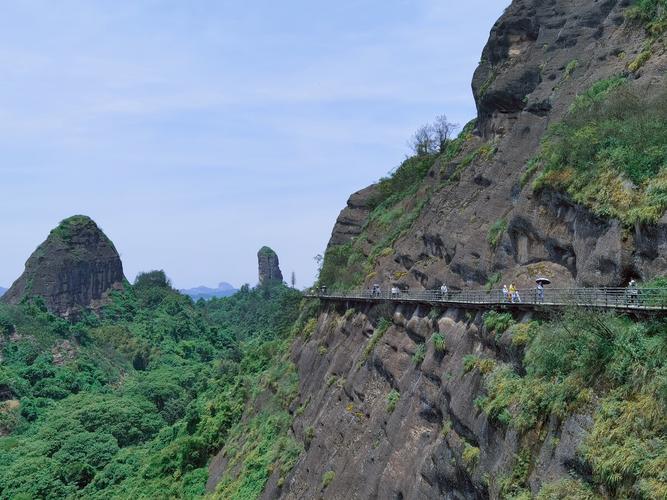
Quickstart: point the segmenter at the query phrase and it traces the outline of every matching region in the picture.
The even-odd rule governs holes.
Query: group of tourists
[[[503,297],[505,302],[516,303],[521,303],[521,298],[519,293],[514,283],[510,283],[509,288],[507,285],[503,285],[502,291]],[[542,290],[543,292],[543,287]]]
[[[522,298],[517,287],[513,282],[508,285],[504,284],[500,290],[486,290],[485,294],[481,291],[462,290],[457,287],[450,289],[444,282],[436,290],[417,291],[413,297],[406,285],[392,285],[390,289],[383,291],[379,284],[374,284],[364,292],[373,299],[415,299],[424,298],[450,302],[495,303],[495,301],[513,304],[530,304],[544,304],[545,296],[545,286],[551,284],[551,280],[544,276],[540,276],[535,279],[535,289],[522,288],[521,293],[527,296]],[[579,288],[550,290],[548,304],[558,305],[570,302],[578,304],[602,305],[616,307],[624,305],[629,306],[651,305],[665,296],[661,295],[654,299],[650,289],[640,289],[636,281],[632,278],[625,287],[609,288]],[[325,298],[328,294],[327,286],[320,286],[316,293]]]
[[[370,290],[371,297],[381,297],[382,293],[381,286],[378,284],[373,284]],[[401,291],[399,287],[395,285],[391,287],[390,292],[392,298],[396,298],[400,296]]]
[[[534,291],[528,291],[528,303],[544,303],[545,297],[545,285],[549,285],[551,282],[547,277],[539,277],[535,279],[536,285]],[[504,284],[500,292],[500,300],[506,303],[517,304],[522,303],[522,298],[515,284],[513,282],[508,285]],[[624,292],[616,292],[618,297],[625,297],[625,302],[629,304],[639,304],[639,291],[636,280],[632,279],[628,284],[623,295],[620,295]],[[445,301],[452,300],[458,297],[461,291],[457,290],[451,291],[444,282],[440,287],[438,293],[439,299]],[[401,298],[408,290],[402,290],[397,284],[390,287],[390,298]],[[383,298],[382,290],[380,284],[373,284],[368,291],[371,297],[376,298]],[[327,295],[327,289],[325,286],[321,286],[319,291],[320,295]]]

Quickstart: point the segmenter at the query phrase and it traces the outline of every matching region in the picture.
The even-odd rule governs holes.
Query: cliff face
[[[122,288],[125,279],[120,258],[113,244],[90,218],[83,216],[74,216],[61,222],[39,246],[26,262],[25,271],[2,297],[2,301],[11,304],[17,304],[26,297],[42,297],[49,311],[60,316],[74,318],[87,309],[96,309],[105,303],[111,290]]]
[[[352,195],[333,229],[320,279],[326,286],[369,286],[374,283],[430,290],[445,282],[451,289],[478,288],[503,282],[532,287],[537,274],[550,276],[555,286],[623,285],[631,278],[650,279],[667,272],[667,216],[654,223],[628,223],[600,215],[559,189],[534,189],[532,165],[548,129],[566,117],[577,96],[589,90],[596,82],[620,75],[634,94],[646,99],[662,91],[667,60],[661,42],[650,41],[644,27],[631,23],[626,15],[631,2],[624,0],[514,0],[493,28],[472,83],[478,111],[477,123],[466,129],[451,151],[432,158],[407,162],[404,178],[429,167],[416,184],[405,182],[371,186]],[[274,470],[262,498],[402,499],[541,498],[610,498],[618,491],[634,491],[636,477],[624,478],[626,490],[605,486],[581,455],[581,447],[592,433],[605,387],[590,388],[591,399],[559,415],[535,406],[538,422],[519,431],[513,420],[519,412],[516,403],[508,403],[505,423],[482,409],[497,370],[505,370],[518,380],[527,376],[523,345],[507,331],[488,331],[482,311],[453,309],[442,311],[423,307],[350,305],[323,307],[315,324],[304,327],[291,349],[300,379],[299,396],[292,404],[294,435],[304,443],[305,451],[286,478]],[[532,318],[527,312],[509,319],[525,329]]]
[[[466,367],[466,357],[472,355],[492,362],[506,362],[521,367],[521,350],[512,345],[508,335],[498,338],[484,328],[481,314],[452,309],[434,315],[427,309],[401,306],[394,310],[390,325],[377,320],[393,312],[382,305],[363,310],[328,310],[320,316],[317,327],[310,337],[299,339],[293,348],[293,358],[301,375],[300,400],[293,404],[297,416],[293,429],[297,437],[305,443],[306,451],[282,488],[277,485],[277,475],[271,480],[263,498],[357,498],[361,499],[432,498],[464,499],[498,497],[502,478],[511,477],[520,450],[530,441],[532,454],[539,458],[526,481],[535,493],[544,485],[566,477],[579,466],[576,450],[592,421],[588,415],[574,415],[561,422],[550,420],[537,440],[537,434],[525,436],[489,420],[476,406],[475,400],[483,394],[483,369]],[[325,489],[321,480],[329,470],[336,474]],[[445,347],[436,347],[434,332],[446,339]]]
[[[536,273],[549,274],[557,286],[624,285],[630,277],[650,279],[667,270],[667,217],[650,226],[636,224],[631,228],[623,227],[618,220],[601,218],[552,189],[534,192],[528,170],[548,126],[561,120],[577,95],[587,90],[596,82],[615,75],[628,75],[631,89],[643,98],[663,91],[667,56],[654,44],[651,57],[639,69],[632,63],[644,53],[647,36],[643,28],[626,22],[627,1],[515,0],[493,28],[472,83],[478,110],[476,130],[465,138],[461,151],[452,158],[438,158],[414,196],[396,205],[395,209],[404,212],[414,210],[416,201],[423,203],[414,222],[385,250],[372,252],[389,231],[370,218],[353,196],[335,225],[329,248],[353,240],[365,226],[365,233],[356,240],[356,247],[371,264],[363,273],[366,287],[372,282],[405,285],[414,288],[436,288],[444,281],[452,288],[481,287],[498,273],[504,281],[527,287]],[[495,224],[500,230],[493,245],[488,240]]]

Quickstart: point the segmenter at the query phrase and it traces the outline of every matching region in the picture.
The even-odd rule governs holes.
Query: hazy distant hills
[[[191,297],[194,300],[202,299],[207,300],[213,298],[226,297],[234,294],[238,290],[230,284],[225,282],[220,282],[217,288],[211,288],[203,286],[189,289],[181,289],[180,292]]]
[[[2,287],[0,287],[0,296],[1,296],[5,293],[7,289]]]

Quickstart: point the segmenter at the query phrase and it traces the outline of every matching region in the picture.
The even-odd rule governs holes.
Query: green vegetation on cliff
[[[515,345],[526,345],[524,362],[526,374],[522,376],[509,365],[500,364],[484,378],[488,395],[479,402],[480,407],[492,418],[523,433],[542,429],[550,416],[561,422],[577,412],[593,414],[593,425],[579,452],[592,471],[593,482],[604,487],[615,498],[663,498],[667,497],[667,386],[667,340],[664,335],[667,325],[665,320],[637,322],[623,316],[577,310],[569,312],[556,321],[528,324],[531,334]],[[510,330],[515,335],[517,325]]]
[[[290,415],[286,410],[299,383],[293,366],[286,357],[291,328],[298,315],[301,293],[281,285],[251,289],[244,287],[234,296],[195,304],[172,289],[162,271],[141,275],[134,286],[116,295],[100,319],[91,315],[72,325],[48,313],[39,299],[19,306],[0,306],[0,392],[7,401],[0,404],[0,445],[0,498],[191,498],[204,495],[208,460],[224,446],[246,441],[249,434],[253,443],[230,453],[240,474],[223,476],[223,498],[253,498],[259,495],[273,467],[286,472],[293,464],[301,446],[289,438]],[[240,424],[244,411],[255,407],[259,395],[262,402],[246,424]]]
[[[320,271],[318,284],[341,290],[346,290],[360,286],[364,281],[373,277],[372,273],[378,258],[386,257],[393,254],[393,246],[398,239],[407,232],[420,215],[428,199],[429,193],[421,191],[428,173],[438,164],[442,169],[461,153],[466,142],[470,140],[472,131],[476,124],[474,120],[465,126],[458,138],[445,140],[438,151],[419,154],[408,158],[388,176],[381,179],[377,185],[376,194],[370,204],[371,212],[361,234],[354,241],[327,249]],[[480,157],[487,158],[493,151],[487,146],[483,146],[463,159],[456,169],[446,177],[445,183],[450,183],[458,180],[462,171]],[[435,186],[442,187],[442,183]]]
[[[381,180],[378,185],[376,197],[371,201],[372,210],[364,230],[353,242],[329,248],[326,253],[319,276],[319,284],[338,289],[350,289],[361,285],[373,268],[378,257],[389,255],[396,240],[409,228],[419,215],[424,205],[424,201],[415,201],[415,196],[424,178],[439,156],[435,154],[425,154],[406,159],[390,176]],[[370,232],[379,234],[379,241],[370,245],[368,237]]]
[[[630,20],[641,22],[646,28],[649,33],[654,36],[658,36],[667,30],[667,0],[635,0],[634,4],[628,9],[627,16]]]
[[[590,208],[598,215],[618,219],[627,224],[656,222],[667,209],[667,109],[667,92],[652,99],[642,99],[633,92],[622,77],[599,81],[585,93],[577,97],[567,115],[562,122],[551,127],[545,137],[537,160],[544,168],[535,183],[537,189],[548,187],[566,191],[575,201]]]

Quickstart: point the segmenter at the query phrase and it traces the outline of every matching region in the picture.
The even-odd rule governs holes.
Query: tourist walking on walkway
[[[448,298],[448,287],[443,283],[440,288],[441,298],[443,300],[447,300]]]
[[[509,292],[507,285],[503,285],[502,292],[505,303],[510,301],[510,297]]]
[[[511,283],[509,288],[509,292],[511,297],[511,302],[514,303],[520,303],[521,299],[518,291],[513,283]]]
[[[629,304],[635,304],[635,306],[638,302],[638,290],[636,281],[633,278],[629,283],[627,288],[628,296],[628,300]]]
[[[537,302],[542,303],[544,302],[544,287],[542,283],[543,282],[538,282],[536,286],[536,292]]]

